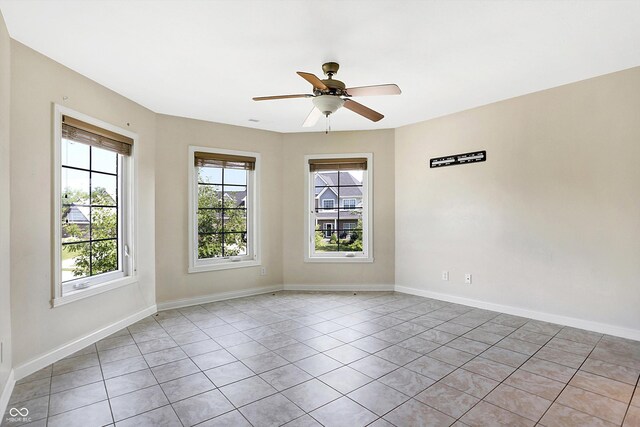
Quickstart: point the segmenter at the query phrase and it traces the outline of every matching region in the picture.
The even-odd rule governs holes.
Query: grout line
[[[115,418],[113,412],[113,410],[106,385],[106,382],[104,378],[104,373],[102,369],[102,364],[100,358],[100,354],[97,348],[96,342],[92,345],[95,347],[96,351],[96,356],[98,359],[98,365],[100,369],[101,379],[102,377],[102,382],[109,407],[110,413],[112,418],[112,422],[115,423]],[[48,425],[48,421],[47,419],[47,423]]]

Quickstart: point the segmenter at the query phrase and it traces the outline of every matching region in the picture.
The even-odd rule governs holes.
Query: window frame
[[[335,201],[332,199],[324,199],[322,204],[322,208],[325,209],[335,209]],[[331,202],[331,206],[327,206],[327,203],[325,202]]]
[[[54,238],[52,275],[53,279],[53,296],[51,300],[52,307],[57,307],[137,282],[136,245],[137,239],[137,220],[135,198],[137,187],[136,172],[137,166],[137,152],[138,135],[128,130],[121,128],[58,104],[53,103],[53,154],[53,222]],[[118,198],[118,235],[119,271],[110,272],[62,283],[62,239],[61,220],[62,204],[61,200],[62,192],[61,186],[62,180],[62,115],[68,116],[109,131],[131,138],[134,142],[131,148],[131,155],[119,159],[118,182],[119,193]],[[86,282],[90,284],[87,288],[64,291],[70,286],[80,282]]]
[[[343,209],[356,208],[357,206],[357,199],[355,198],[344,198],[342,201],[342,207]],[[350,202],[348,207],[347,205],[346,207],[346,202],[349,201],[353,201],[353,205],[352,207]]]
[[[228,269],[261,266],[260,253],[260,207],[259,203],[261,158],[260,153],[201,146],[188,146],[188,153],[188,206],[188,249],[189,253],[188,260],[188,273],[195,273]],[[255,158],[255,168],[247,173],[247,192],[245,204],[247,211],[247,255],[204,259],[198,259],[198,233],[197,220],[198,186],[196,169],[194,162],[195,152],[202,152],[253,157]]]
[[[311,263],[374,263],[373,247],[373,153],[342,153],[340,154],[313,154],[304,156],[305,186],[305,194],[304,236],[305,242],[304,262]],[[363,252],[331,252],[315,253],[315,184],[312,173],[309,169],[309,160],[316,159],[341,159],[343,158],[367,158],[367,168],[363,174],[363,193],[362,197],[363,227]]]

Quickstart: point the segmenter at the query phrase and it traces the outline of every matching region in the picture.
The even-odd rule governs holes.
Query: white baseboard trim
[[[0,396],[0,418],[0,423],[3,421],[4,415],[6,412],[7,406],[14,388],[15,384],[14,370],[12,369],[9,373],[7,380]]]
[[[15,380],[17,381],[33,373],[98,341],[144,318],[157,313],[157,308],[155,304],[103,328],[88,334],[83,337],[63,345],[49,352],[27,362],[14,368],[15,374]]]
[[[284,284],[284,290],[301,291],[347,291],[351,292],[356,291],[394,291],[394,284]]]
[[[195,305],[203,304],[237,298],[251,296],[283,290],[282,285],[275,285],[275,286],[252,288],[235,291],[223,292],[216,293],[198,297],[180,299],[171,301],[161,302],[157,304],[159,311],[180,308]]]
[[[408,294],[436,299],[449,302],[461,304],[469,306],[533,319],[577,328],[634,340],[640,341],[640,330],[633,329],[592,321],[522,308],[494,303],[430,291],[408,287],[395,285],[395,291]]]

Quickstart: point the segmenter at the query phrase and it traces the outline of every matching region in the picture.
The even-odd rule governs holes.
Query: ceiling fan
[[[356,96],[397,95],[402,92],[396,84],[389,84],[347,88],[343,82],[332,78],[339,70],[339,64],[334,62],[328,62],[322,65],[323,72],[328,78],[320,80],[315,74],[303,72],[296,73],[313,85],[313,94],[301,94],[257,97],[253,97],[254,101],[297,98],[311,98],[314,106],[304,122],[303,127],[310,127],[315,125],[321,116],[327,117],[342,107],[346,108],[374,122],[381,120],[385,116],[349,98]]]

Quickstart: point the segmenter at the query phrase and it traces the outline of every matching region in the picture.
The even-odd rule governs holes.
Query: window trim
[[[374,170],[373,159],[373,153],[343,153],[341,154],[313,154],[304,156],[305,184],[305,200],[304,233],[305,243],[304,262],[311,263],[374,263],[373,250],[373,174]],[[315,183],[312,179],[312,173],[309,169],[309,159],[341,159],[344,158],[367,158],[367,168],[364,174],[363,185],[366,181],[366,190],[362,195],[363,215],[363,227],[366,231],[363,235],[363,254],[358,254],[351,252],[324,253],[320,255],[314,253],[315,238],[310,229],[315,229],[314,214],[315,204]]]
[[[357,206],[357,199],[355,198],[350,197],[348,198],[344,198],[342,201],[342,207],[343,209],[356,208]],[[352,207],[350,202],[349,205],[350,206],[345,206],[347,201],[353,201],[353,205]]]
[[[53,206],[52,225],[54,238],[52,275],[53,279],[53,296],[50,303],[53,308],[96,295],[121,287],[138,282],[136,257],[137,237],[137,216],[135,198],[137,191],[137,180],[136,173],[138,160],[136,155],[138,139],[137,134],[55,103],[53,103],[53,182]],[[122,135],[130,138],[134,141],[128,161],[123,162],[123,173],[126,178],[126,183],[121,189],[125,192],[119,197],[123,199],[126,211],[122,213],[122,234],[124,241],[120,247],[124,253],[124,244],[128,246],[129,257],[122,257],[122,272],[110,272],[84,279],[88,281],[97,281],[101,278],[106,280],[84,289],[80,289],[63,294],[63,288],[61,262],[62,256],[62,233],[60,225],[61,199],[61,183],[62,119],[63,115],[69,116],[87,123]]]
[[[335,209],[335,201],[332,199],[323,199],[322,208],[325,209]],[[331,202],[331,206],[326,206],[327,203],[325,202]]]
[[[194,273],[239,268],[261,266],[260,217],[260,207],[259,203],[261,158],[260,153],[190,145],[188,149],[188,206],[188,253],[188,273]],[[247,237],[253,241],[252,249],[253,253],[253,259],[234,261],[239,257],[234,257],[215,259],[199,260],[197,256],[197,241],[198,237],[197,222],[197,211],[195,207],[197,202],[197,187],[196,183],[197,177],[194,161],[195,152],[203,152],[241,156],[255,157],[255,168],[251,173],[252,181],[248,188],[252,186],[247,214],[248,224]]]

